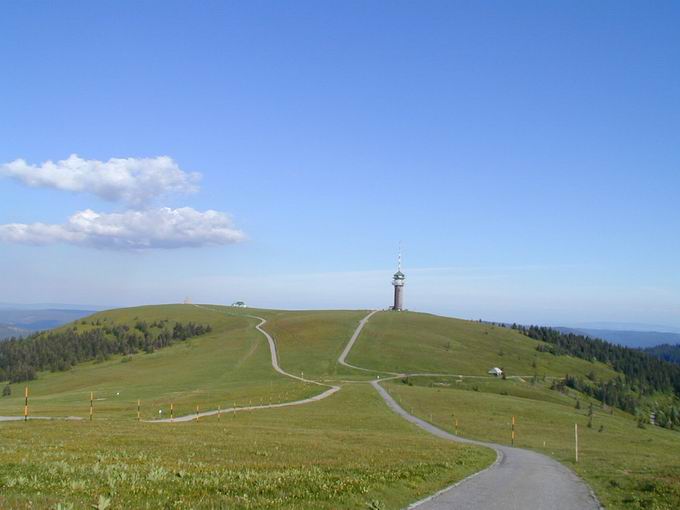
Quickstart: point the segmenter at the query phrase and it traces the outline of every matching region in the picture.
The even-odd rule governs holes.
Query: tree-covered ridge
[[[634,349],[613,344],[606,341],[572,333],[564,333],[548,327],[531,326],[527,327],[514,324],[512,328],[520,331],[531,338],[551,344],[550,346],[539,346],[539,349],[548,350],[556,354],[569,354],[586,360],[597,361],[610,365],[613,369],[624,374],[626,383],[632,386],[635,391],[641,394],[650,394],[658,391],[665,392],[673,392],[680,396],[680,366],[675,365],[648,355],[644,352]]]
[[[513,328],[534,339],[548,343],[549,345],[540,344],[536,349],[550,352],[556,355],[567,354],[584,359],[606,363],[623,375],[607,381],[598,381],[593,374],[584,380],[567,374],[563,380],[553,382],[553,389],[560,390],[566,386],[591,396],[610,406],[614,406],[637,416],[641,426],[652,419],[655,424],[669,428],[680,427],[680,366],[653,357],[642,351],[613,344],[606,341],[572,333],[564,333],[547,327],[531,326],[527,327],[513,324]],[[653,395],[659,392],[670,394],[668,398],[660,401],[643,397]]]
[[[643,349],[643,353],[644,352],[652,356],[657,358],[671,363],[680,364],[680,344],[675,345],[665,344],[660,345]]]
[[[7,380],[17,382],[35,379],[37,372],[43,370],[64,371],[81,362],[96,360],[102,361],[115,354],[129,355],[142,351],[149,353],[177,342],[210,332],[211,326],[189,322],[185,323],[160,320],[150,324],[145,321],[138,321],[133,325],[110,323],[99,319],[91,322],[82,321],[78,324],[65,329],[39,333],[23,338],[12,338],[0,343],[0,380]]]

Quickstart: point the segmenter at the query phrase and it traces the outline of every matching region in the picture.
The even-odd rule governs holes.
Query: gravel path
[[[497,452],[497,459],[491,466],[431,496],[410,505],[407,509],[432,510],[599,510],[601,507],[588,485],[573,472],[558,462],[545,455],[531,451],[497,444],[467,439],[451,434],[405,411],[380,384],[378,379],[370,382],[392,410],[400,416],[431,434],[446,440],[492,448]],[[366,369],[348,364],[345,360],[365,324],[376,312],[372,312],[363,319],[337,361],[343,365],[365,371]],[[424,376],[444,374],[416,374]]]
[[[340,390],[340,386],[330,385],[308,379],[289,373],[282,369],[279,363],[277,346],[272,336],[261,327],[266,323],[266,319],[258,316],[248,315],[247,317],[253,318],[261,321],[255,327],[267,340],[269,346],[271,358],[271,364],[275,371],[285,376],[302,382],[319,386],[327,389],[321,393],[312,397],[300,400],[275,404],[238,407],[229,407],[219,410],[213,410],[170,418],[151,420],[148,422],[155,423],[185,422],[195,420],[198,418],[212,416],[219,414],[224,414],[261,409],[269,409],[301,405],[319,401],[328,397]],[[357,330],[363,326],[361,323]]]
[[[529,510],[598,510],[600,506],[589,487],[573,472],[558,462],[542,454],[522,449],[462,438],[449,433],[406,412],[377,381],[372,381],[373,385],[391,409],[405,419],[432,434],[443,439],[469,444],[490,447],[497,451],[497,460],[491,466],[436,494],[409,506],[408,509],[429,510]]]

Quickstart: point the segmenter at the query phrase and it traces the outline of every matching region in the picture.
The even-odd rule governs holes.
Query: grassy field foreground
[[[492,451],[442,442],[419,431],[389,411],[371,387],[352,385],[325,401],[296,408],[245,412],[188,423],[164,425],[117,421],[8,423],[0,425],[0,508],[84,508],[107,500],[112,508],[201,508],[316,509],[399,508],[489,464],[496,457]]]

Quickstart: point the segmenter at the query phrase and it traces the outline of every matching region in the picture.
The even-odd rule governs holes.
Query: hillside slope
[[[180,322],[192,321],[212,325],[212,333],[161,349],[149,354],[142,352],[129,356],[114,356],[107,361],[82,363],[65,372],[42,372],[37,380],[29,382],[32,414],[47,416],[86,415],[89,411],[90,392],[94,392],[96,400],[96,412],[99,417],[130,419],[136,416],[137,400],[142,400],[142,418],[158,417],[158,410],[168,414],[171,402],[177,414],[185,414],[194,411],[197,404],[201,409],[231,406],[235,402],[241,406],[255,403],[297,399],[312,395],[317,391],[293,380],[280,378],[271,368],[269,350],[262,336],[254,330],[255,319],[218,313],[190,305],[163,305],[111,310],[94,314],[85,321],[77,321],[61,328],[74,327],[80,331],[93,328],[93,322],[132,326],[140,320],[151,322],[167,319]],[[23,382],[13,385],[12,397],[0,398],[0,414],[19,414],[23,409]]]
[[[354,364],[388,372],[421,372],[459,374],[473,376],[485,376],[491,367],[502,367],[509,376],[552,376],[562,377],[566,374],[584,376],[592,371],[600,379],[607,379],[617,374],[601,363],[594,363],[567,356],[558,356],[536,350],[540,343],[510,329],[478,322],[450,318],[421,313],[407,312],[395,313],[386,312],[376,314],[367,325],[362,334],[362,338],[347,360]]]

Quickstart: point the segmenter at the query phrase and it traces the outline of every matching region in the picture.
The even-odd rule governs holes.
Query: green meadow
[[[0,508],[171,508],[398,509],[489,465],[496,457],[489,448],[459,445],[434,438],[391,412],[367,381],[373,376],[337,364],[337,359],[358,324],[368,311],[285,311],[241,309],[208,305],[166,305],[105,311],[74,324],[76,328],[91,328],[93,322],[133,325],[137,320],[191,321],[212,326],[211,332],[159,350],[80,364],[65,372],[43,372],[29,384],[32,416],[82,416],[82,421],[0,422]],[[641,430],[632,415],[593,405],[592,427],[588,427],[590,400],[570,390],[563,393],[549,389],[551,381],[567,374],[607,379],[617,374],[606,365],[537,351],[538,342],[506,328],[424,314],[384,312],[372,316],[347,359],[351,364],[384,372],[449,374],[437,376],[408,376],[383,383],[408,411],[462,436],[509,444],[511,416],[516,416],[516,445],[547,453],[581,474],[608,508],[677,508],[680,501],[680,433],[649,426]],[[158,424],[144,422],[168,415],[172,403],[176,416],[201,411],[299,400],[322,392],[324,388],[291,379],[274,372],[266,339],[254,328],[259,321],[249,315],[266,317],[265,329],[275,338],[283,370],[312,379],[341,385],[342,390],[319,402],[282,408],[241,411],[184,423]],[[22,415],[24,384],[12,384],[12,395],[0,398],[0,415]],[[573,423],[579,423],[581,447],[579,463],[574,463]],[[503,367],[510,376],[505,381],[485,374],[493,366]],[[88,421],[90,391],[94,393],[94,420]],[[138,398],[141,403],[141,423],[136,420]]]
[[[138,320],[165,320],[210,323],[213,332],[152,352],[81,364],[66,372],[40,373],[38,379],[30,382],[30,412],[36,416],[81,416],[83,421],[37,421],[0,423],[0,508],[82,508],[100,504],[112,508],[372,508],[399,508],[488,465],[496,456],[488,449],[443,443],[393,415],[369,385],[346,384],[340,392],[323,401],[280,409],[245,411],[185,423],[157,424],[136,421],[137,398],[141,401],[142,420],[168,416],[171,402],[177,415],[212,409],[293,401],[321,393],[321,387],[284,377],[273,370],[267,340],[253,328],[259,321],[245,315],[265,315],[272,321],[264,327],[275,335],[283,368],[297,374],[305,370],[305,377],[333,379],[337,372],[333,362],[365,312],[295,312],[287,313],[180,305],[170,305],[117,310],[100,313],[75,324],[77,328],[90,328],[93,321],[132,325]],[[21,415],[23,408],[23,384],[13,384],[11,397],[0,398],[0,415]],[[95,395],[93,422],[88,419],[90,391]]]
[[[406,312],[402,313],[380,313],[373,317],[365,327],[360,340],[349,355],[348,360],[352,364],[389,372],[440,373],[486,376],[491,367],[502,367],[509,376],[555,376],[562,377],[566,374],[584,376],[592,370],[600,380],[613,377],[616,373],[601,363],[591,363],[567,356],[557,356],[535,350],[539,343],[511,329],[478,322],[455,319],[421,313]]]
[[[492,451],[444,443],[418,431],[385,408],[381,398],[368,385],[354,385],[323,401],[305,406],[237,413],[188,423],[154,424],[126,421],[2,423],[2,442],[0,448],[0,508],[19,508],[86,508],[104,498],[115,508],[206,508],[309,509],[399,508],[489,464],[495,457]]]
[[[85,416],[89,413],[90,392],[94,392],[95,415],[100,419],[136,420],[137,400],[141,400],[141,418],[146,419],[169,415],[171,403],[177,415],[203,410],[225,407],[256,405],[301,399],[317,393],[319,389],[279,375],[272,370],[269,348],[265,338],[253,328],[260,321],[242,316],[234,316],[185,305],[168,305],[115,310],[96,314],[86,320],[75,323],[76,328],[87,329],[95,322],[133,325],[138,320],[153,321],[167,319],[211,324],[213,332],[149,353],[141,353],[130,356],[115,356],[105,361],[83,363],[66,372],[43,372],[38,379],[29,383],[31,414],[37,416]],[[23,410],[23,384],[14,384],[11,397],[0,398],[0,415],[22,414]]]

